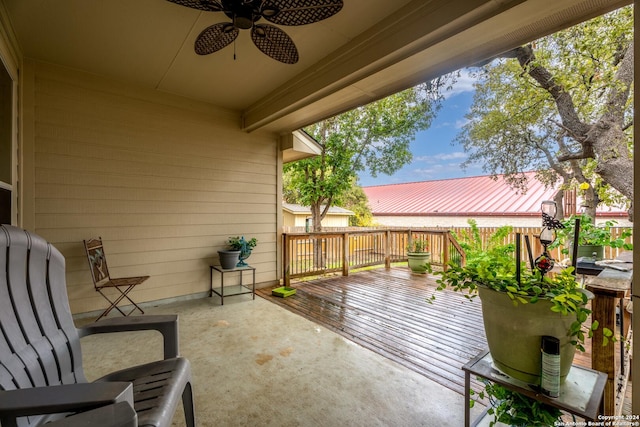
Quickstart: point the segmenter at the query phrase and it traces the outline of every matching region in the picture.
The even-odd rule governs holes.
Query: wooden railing
[[[344,275],[348,275],[350,270],[369,266],[380,265],[390,267],[392,262],[401,262],[407,259],[406,249],[411,239],[420,238],[428,241],[432,264],[445,268],[450,261],[463,266],[466,259],[464,251],[452,234],[471,229],[455,227],[450,229],[438,228],[375,228],[363,230],[353,229],[306,233],[302,232],[283,233],[283,268],[285,285],[289,285],[290,279],[333,272],[340,272]],[[523,236],[529,236],[533,259],[543,251],[538,238],[540,227],[518,227],[513,229],[513,233],[507,236],[504,243],[515,242],[516,233],[521,233],[521,252],[524,257],[528,257]],[[482,227],[478,229],[483,244],[495,233],[496,228]],[[605,247],[604,258],[614,260],[624,249]],[[551,256],[558,261],[569,256],[561,254],[561,247],[551,251]],[[615,227],[610,230],[615,239],[626,229],[622,227]],[[632,243],[632,239],[628,237],[627,242]]]
[[[283,233],[283,258],[285,276],[284,281],[285,285],[289,285],[290,279],[333,272],[340,272],[346,276],[350,270],[369,266],[380,265],[390,267],[393,262],[407,261],[406,249],[411,240],[417,238],[426,240],[431,254],[431,263],[445,268],[450,260],[462,265],[465,261],[465,253],[448,230],[436,229],[375,229],[360,231],[354,230],[337,232]]]

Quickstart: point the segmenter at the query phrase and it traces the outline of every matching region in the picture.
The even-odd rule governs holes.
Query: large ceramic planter
[[[540,385],[541,357],[541,336],[553,336],[560,340],[561,369],[560,373],[562,382],[569,373],[576,349],[568,335],[571,324],[576,320],[575,314],[564,315],[550,311],[552,304],[546,300],[540,300],[535,303],[521,304],[515,305],[506,293],[496,291],[483,287],[479,287],[479,296],[481,300],[485,330],[490,353],[496,367],[508,375],[530,384]]]
[[[239,262],[240,250],[222,250],[218,252],[221,268],[226,269],[234,269]]]
[[[430,258],[430,252],[408,252],[407,257],[408,255],[408,265],[414,274],[415,273],[422,274],[426,273],[427,269],[425,265],[429,262]]]

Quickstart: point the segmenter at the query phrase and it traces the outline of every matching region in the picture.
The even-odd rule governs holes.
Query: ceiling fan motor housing
[[[252,28],[253,24],[261,18],[260,10],[252,1],[248,2],[242,1],[231,1],[227,0],[222,2],[224,12],[232,21],[234,26],[239,29],[248,29]]]

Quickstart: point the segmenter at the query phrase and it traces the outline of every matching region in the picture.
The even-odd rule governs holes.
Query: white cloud
[[[426,168],[417,168],[412,170],[411,174],[419,178],[416,180],[427,180],[442,179],[449,178],[453,176],[460,176],[460,163],[452,163],[442,164],[438,163]]]
[[[467,158],[467,154],[464,152],[457,151],[459,152],[446,153],[442,153],[431,155],[416,156],[414,159],[415,162],[423,162],[433,164],[440,162],[454,160],[458,160],[462,161]],[[455,165],[458,166],[460,162],[456,162]]]
[[[476,82],[476,78],[472,77],[467,69],[462,69],[458,78],[456,82],[452,87],[452,89],[445,92],[444,95],[445,99],[447,99],[458,94],[466,92],[473,92],[474,90],[473,84]]]
[[[469,120],[463,117],[458,119],[453,122],[449,121],[444,121],[437,124],[434,128],[438,129],[443,128],[447,128],[460,129],[469,122]]]
[[[466,125],[471,120],[469,120],[465,118],[461,118],[461,119],[456,120],[455,124],[455,128],[458,129],[460,129]]]
[[[430,155],[416,156],[412,165],[416,167],[410,171],[411,176],[415,177],[414,181],[421,181],[442,179],[446,179],[463,176],[474,176],[483,175],[482,165],[477,163],[472,164],[463,169],[461,165],[468,157],[466,153],[462,151],[458,151],[450,153],[441,153]]]
[[[468,155],[464,152],[453,152],[451,153],[443,153],[435,155],[434,158],[435,158],[439,160],[447,160],[462,159],[466,159]]]

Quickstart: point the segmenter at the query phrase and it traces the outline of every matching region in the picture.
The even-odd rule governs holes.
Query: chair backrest
[[[84,242],[85,250],[90,267],[91,274],[94,285],[95,288],[99,287],[104,283],[110,280],[110,277],[106,258],[101,237],[100,237],[82,241]]]
[[[78,333],[73,322],[68,301],[65,274],[65,260],[59,251],[39,236],[9,225],[1,225],[0,230],[0,389],[7,390],[52,385],[86,382],[82,367],[82,358]],[[39,422],[37,418],[22,419],[21,425],[34,425]]]

